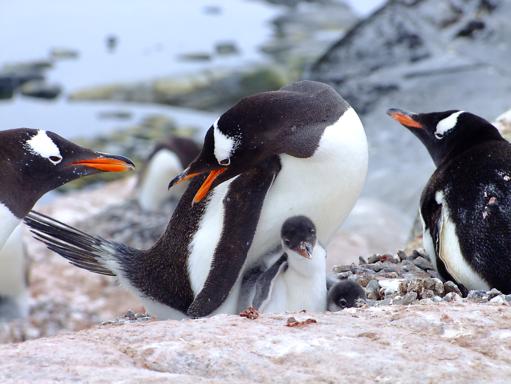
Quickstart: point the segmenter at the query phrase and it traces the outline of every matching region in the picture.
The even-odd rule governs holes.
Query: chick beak
[[[80,166],[97,170],[104,172],[122,172],[130,170],[134,170],[135,166],[133,162],[127,158],[120,156],[101,153],[97,153],[97,157],[82,159],[73,161],[68,165],[76,166]]]
[[[408,128],[417,128],[419,129],[424,127],[418,120],[417,122],[416,114],[408,112],[398,109],[392,108],[387,111],[387,114],[392,118],[397,121],[404,126]]]
[[[303,241],[293,250],[297,253],[307,259],[311,259],[312,257],[313,249],[313,245],[307,241]]]
[[[210,170],[208,175],[196,193],[193,199],[193,204],[198,203],[203,200],[210,190],[216,178],[226,171],[228,168],[217,168],[219,169]],[[205,173],[209,171],[195,172],[191,172],[189,167],[174,178],[169,184],[169,189],[173,186],[196,177]]]

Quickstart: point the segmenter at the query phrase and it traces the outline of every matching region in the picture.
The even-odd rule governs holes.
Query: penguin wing
[[[231,182],[228,193],[224,199],[225,210],[222,234],[214,254],[210,272],[202,289],[189,307],[187,313],[191,317],[201,317],[208,316],[224,302],[238,278],[253,240],[266,194],[281,169],[281,164],[278,155],[264,161],[257,167],[239,176]]]
[[[261,309],[264,304],[265,304],[269,298],[270,300],[273,287],[276,277],[286,270],[288,266],[287,261],[287,255],[283,254],[279,259],[264,272],[260,275],[256,281],[255,286],[255,294],[252,302],[252,306],[257,309]]]

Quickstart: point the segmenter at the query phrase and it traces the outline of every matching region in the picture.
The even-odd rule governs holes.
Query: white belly
[[[20,223],[20,219],[15,216],[4,204],[0,203],[0,249],[2,248],[9,237],[14,230],[18,225]]]

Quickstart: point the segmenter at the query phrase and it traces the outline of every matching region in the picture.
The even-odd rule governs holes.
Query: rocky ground
[[[452,303],[422,304],[351,309],[335,313],[304,313],[289,315],[263,315],[254,320],[232,315],[220,315],[205,319],[180,321],[122,320],[79,332],[67,333],[54,337],[0,346],[0,379],[1,383],[75,381],[95,383],[121,382],[126,383],[148,382],[211,383],[335,383],[339,382],[410,383],[449,383],[478,382],[507,383],[511,372],[511,335],[509,328],[511,313],[508,307],[498,304]]]

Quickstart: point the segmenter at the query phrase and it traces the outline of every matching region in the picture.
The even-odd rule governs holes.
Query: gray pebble
[[[432,266],[430,261],[421,256],[418,257],[413,260],[413,261],[415,265],[424,270],[429,270],[433,269],[433,266]]]
[[[457,285],[453,282],[452,281],[448,281],[444,283],[444,290],[446,294],[454,292],[460,296],[462,295],[460,290]]]
[[[411,304],[415,301],[416,301],[418,296],[416,292],[409,292],[403,297],[402,302],[403,305],[407,305]]]

